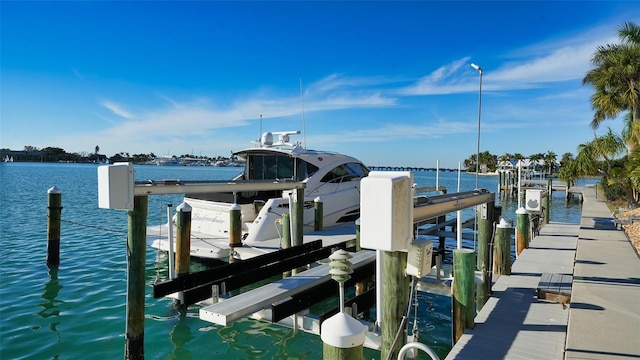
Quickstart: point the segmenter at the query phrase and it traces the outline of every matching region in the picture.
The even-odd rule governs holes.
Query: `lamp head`
[[[480,66],[473,63],[471,63],[471,67],[480,72],[482,72],[482,68]]]

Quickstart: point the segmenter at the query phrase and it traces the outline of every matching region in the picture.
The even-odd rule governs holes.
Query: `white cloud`
[[[547,87],[551,84],[569,81],[581,81],[585,74],[591,67],[590,61],[596,48],[601,45],[619,42],[609,24],[588,30],[578,34],[558,39],[553,39],[511,51],[502,57],[502,61],[498,67],[492,69],[491,64],[483,64],[483,90],[490,91],[498,91],[515,90]],[[399,89],[398,93],[406,95],[430,95],[464,93],[477,91],[477,86],[474,80],[477,76],[476,72],[465,71],[470,64],[470,57],[463,57],[440,67],[404,89]]]
[[[117,104],[114,102],[107,100],[106,100],[102,102],[102,105],[113,113],[119,116],[127,119],[131,119],[133,116],[131,113],[124,109],[123,109],[121,105]]]
[[[586,38],[580,38],[558,42],[555,47],[548,45],[532,47],[540,51],[535,52],[529,49],[518,55],[522,57],[524,52],[532,57],[510,61],[504,64],[497,69],[486,73],[487,85],[494,89],[525,88],[536,87],[543,84],[573,80],[582,80],[585,74],[591,67],[590,59],[598,45],[615,42],[615,39],[610,37]]]
[[[421,78],[414,84],[402,89],[397,90],[399,94],[408,95],[425,95],[448,94],[473,91],[477,89],[474,83],[467,81],[461,81],[459,74],[461,68],[469,63],[470,57],[465,57],[443,65],[428,75]]]

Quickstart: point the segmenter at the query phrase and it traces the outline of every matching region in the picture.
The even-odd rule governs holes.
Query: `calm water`
[[[127,213],[120,211],[99,209],[97,203],[97,167],[89,164],[50,164],[11,163],[0,165],[0,202],[5,212],[0,221],[0,359],[82,359],[89,358],[114,359],[123,358],[125,339],[126,267],[126,247]],[[149,285],[147,289],[145,332],[145,354],[147,359],[322,359],[322,344],[319,337],[263,322],[244,320],[225,328],[198,319],[197,305],[182,313],[174,308],[171,301],[152,298]],[[450,350],[450,297],[420,292],[418,297],[420,338],[443,356]],[[240,172],[238,168],[136,166],[136,180],[159,179],[204,180],[227,179]],[[62,199],[61,262],[58,268],[50,269],[45,265],[46,252],[47,190],[55,185],[63,191]],[[579,223],[580,208],[576,201],[565,205],[562,194],[556,194],[552,203],[551,221]],[[149,225],[165,222],[167,203],[180,204],[182,196],[153,196],[149,198]],[[152,249],[147,248],[147,283],[152,284],[158,275],[165,272],[166,261]],[[450,193],[457,190],[457,173],[440,173],[440,184],[448,187]],[[414,173],[416,183],[420,186],[435,186],[435,173]],[[497,177],[480,177],[480,186],[494,192],[497,187]],[[514,219],[516,203],[512,201],[502,204],[504,218]],[[476,177],[462,174],[461,192],[474,188]],[[365,349],[365,359],[379,358],[379,353]],[[472,212],[465,210],[465,218],[473,216]],[[473,243],[464,243],[464,247],[473,247]]]

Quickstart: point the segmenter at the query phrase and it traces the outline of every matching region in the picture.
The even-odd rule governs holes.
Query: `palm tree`
[[[560,162],[561,166],[563,166],[567,165],[574,160],[574,157],[572,153],[567,152],[562,155]]]
[[[633,197],[636,203],[640,203],[640,149],[636,149],[627,155],[627,161],[625,162],[625,166],[628,172],[628,176],[631,183],[632,189]]]
[[[595,112],[591,125],[595,129],[606,119],[612,119],[622,112],[627,111],[631,113],[632,128],[637,135],[638,123],[640,119],[640,27],[632,22],[625,22],[617,30],[621,44],[609,44],[598,47],[592,59],[592,64],[596,67],[587,73],[583,80],[583,84],[591,84],[595,91],[591,98],[592,106]],[[638,139],[636,135],[636,141],[631,144],[631,148],[638,146]]]
[[[538,169],[539,161],[544,159],[544,154],[540,153],[536,153],[529,156],[529,157],[532,169],[537,171]]]
[[[499,163],[502,165],[504,165],[504,163],[508,162],[511,157],[511,154],[507,153],[504,154],[499,156],[498,159]],[[500,169],[503,170],[505,169]]]
[[[553,151],[548,151],[544,156],[544,161],[545,165],[548,170],[548,174],[551,175],[554,169],[555,169],[557,156]]]
[[[640,178],[637,170],[640,165],[640,157],[638,149],[632,151],[631,156],[626,157],[621,160],[616,160],[617,156],[624,153],[626,149],[625,142],[619,135],[614,134],[610,128],[605,135],[599,136],[592,141],[579,146],[578,153],[574,162],[576,171],[582,175],[588,175],[601,174],[606,185],[617,185],[622,192],[629,203],[634,204],[638,204],[638,187]]]
[[[564,165],[560,168],[558,172],[558,178],[566,182],[569,187],[573,186],[579,178],[580,173],[578,169],[577,162],[571,161]]]
[[[640,143],[640,121],[633,121],[633,118],[631,112],[628,112],[624,117],[625,126],[622,132],[622,137],[624,141],[628,144],[631,149],[634,148],[634,144]]]

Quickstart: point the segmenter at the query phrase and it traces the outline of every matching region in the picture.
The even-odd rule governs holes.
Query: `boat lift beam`
[[[171,180],[164,180],[158,181],[150,180],[148,181],[136,181],[134,188],[134,196],[149,195],[186,194],[203,193],[224,192],[261,191],[276,191],[280,190],[284,191],[298,189],[304,189],[307,183],[299,182],[254,181],[231,182],[229,181],[193,181]]]
[[[171,180],[160,180],[134,181],[135,174],[132,163],[120,162],[111,165],[98,167],[98,207],[106,209],[126,210],[130,211],[134,210],[134,198],[151,195],[186,194],[223,192],[264,191],[294,191],[300,189],[305,189],[307,183],[301,182],[266,180],[264,181],[193,181]]]
[[[471,191],[447,194],[429,197],[421,196],[414,198],[414,207],[413,209],[414,223],[421,223],[455,211],[494,201],[496,195],[485,189],[477,189]]]

